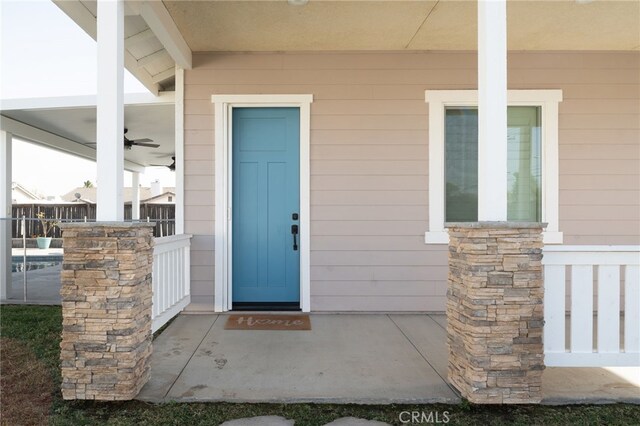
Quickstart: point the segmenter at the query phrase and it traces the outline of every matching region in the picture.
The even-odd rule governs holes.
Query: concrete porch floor
[[[228,315],[180,315],[154,342],[151,378],[137,398],[148,401],[314,402],[359,403],[393,403],[458,402],[459,398],[445,382],[447,362],[443,316],[415,315],[333,315],[311,314],[312,331],[245,331],[223,330]]]
[[[228,315],[203,314],[199,315],[181,315],[155,340],[151,362],[151,379],[138,395],[138,399],[151,402],[190,401],[355,403],[364,404],[411,403],[456,403],[460,401],[459,395],[447,384],[446,316],[442,315],[410,314],[312,314],[312,331],[249,331],[223,330]],[[640,369],[619,369],[614,372],[599,368],[548,368],[543,375],[544,404],[625,402],[640,403]]]

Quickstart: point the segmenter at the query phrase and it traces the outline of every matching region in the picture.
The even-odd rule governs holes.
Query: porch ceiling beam
[[[127,49],[133,46],[151,38],[155,37],[153,32],[149,27],[147,29],[133,35],[125,39],[125,46]]]
[[[18,110],[37,110],[50,109],[73,108],[92,108],[96,106],[98,98],[94,95],[81,95],[79,96],[47,97],[45,98],[24,98],[0,100],[0,108],[3,111]],[[134,105],[174,105],[175,93],[172,91],[160,93],[157,97],[146,93],[126,93],[124,97],[125,106]]]
[[[123,176],[124,149],[122,140],[124,125],[124,0],[98,0],[97,32],[98,36],[97,45],[98,68],[97,73],[97,131],[96,135],[97,145],[97,179],[98,183],[96,221],[124,221]]]
[[[81,158],[96,161],[96,149],[86,146],[81,143],[55,134],[29,125],[1,115],[0,120],[0,129],[9,132],[18,138]],[[124,165],[125,170],[133,172],[145,172],[145,166],[131,161],[125,160]]]
[[[506,0],[479,0],[478,5],[478,221],[507,221],[507,29]]]
[[[145,1],[143,2],[132,2],[131,7],[138,8],[140,14],[155,35],[178,66],[185,69],[192,69],[192,52],[183,37],[163,3],[158,1]]]

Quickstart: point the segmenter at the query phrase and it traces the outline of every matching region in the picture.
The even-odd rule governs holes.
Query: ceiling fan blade
[[[131,145],[138,146],[154,148],[157,148],[161,146],[159,144],[149,143],[141,143],[133,141],[132,141]]]
[[[138,139],[130,140],[130,142],[137,143],[142,142],[144,143],[149,142],[153,142],[153,140],[148,138],[141,138],[143,139]]]
[[[168,165],[166,164],[149,164],[149,166],[158,167],[168,167],[171,171],[175,171],[175,160],[173,163]]]

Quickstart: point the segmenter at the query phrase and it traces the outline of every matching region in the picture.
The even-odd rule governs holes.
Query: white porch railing
[[[176,315],[190,303],[190,243],[191,235],[181,234],[155,239],[153,258],[152,286],[153,290],[152,303],[152,332],[156,331]]]
[[[544,331],[545,365],[550,366],[640,366],[640,246],[545,246],[543,253],[545,295],[544,300]],[[566,337],[568,329],[569,343]]]

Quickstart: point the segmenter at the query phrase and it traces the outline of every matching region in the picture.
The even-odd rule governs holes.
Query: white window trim
[[[429,105],[429,229],[425,234],[425,244],[448,244],[449,236],[444,226],[445,220],[445,108],[449,106],[478,106],[478,94],[477,90],[425,90],[425,100]],[[543,234],[544,244],[561,244],[563,240],[563,233],[559,231],[559,176],[558,153],[558,105],[562,100],[562,90],[508,90],[508,106],[541,106],[542,122],[542,187],[543,191],[542,210],[542,221],[549,223]]]
[[[232,110],[236,107],[296,107],[300,109],[300,307],[303,312],[310,312],[310,105],[313,101],[313,95],[296,94],[292,95],[212,95],[215,112],[215,258],[214,312],[224,312],[232,309],[232,242],[231,223],[232,153]]]

